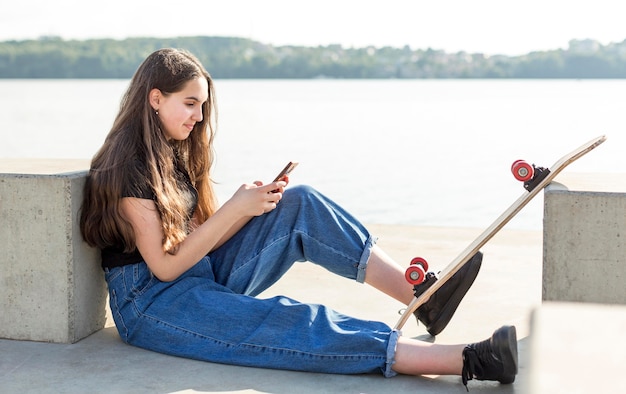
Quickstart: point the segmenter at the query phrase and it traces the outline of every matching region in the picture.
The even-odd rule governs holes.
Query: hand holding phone
[[[273,182],[277,182],[283,180],[290,175],[290,174],[295,168],[299,163],[297,162],[289,162],[283,169],[276,177],[273,181]],[[272,193],[274,193],[278,191],[278,189],[272,191]]]

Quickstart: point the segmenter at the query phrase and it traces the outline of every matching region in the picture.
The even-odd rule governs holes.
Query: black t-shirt
[[[147,176],[148,173],[145,165],[138,160],[135,160],[130,168],[124,172],[125,176],[124,184],[122,190],[122,197],[134,197],[144,199],[156,200],[155,194],[150,185]],[[136,248],[133,252],[128,253],[124,252],[125,245],[114,245],[101,250],[102,268],[112,268],[142,262],[144,260],[140,253]],[[176,167],[176,180],[180,191],[186,195],[186,200],[189,201],[188,214],[188,218],[190,221],[197,206],[198,195],[197,191],[193,185],[188,174],[182,165],[178,164]]]

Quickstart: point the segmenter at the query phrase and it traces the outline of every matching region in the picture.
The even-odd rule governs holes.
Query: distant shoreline
[[[471,79],[538,79],[626,79],[626,41],[604,45],[592,39],[570,40],[568,48],[534,52],[518,56],[490,55],[460,51],[451,53],[431,48],[420,49],[370,46],[361,48],[332,45],[312,47],[300,46],[275,46],[244,38],[199,36],[193,37],[68,40],[57,37],[45,37],[37,40],[7,41],[0,42],[0,78],[103,79],[126,79],[131,77],[140,63],[151,52],[162,47],[173,47],[185,49],[196,55],[215,78],[222,79]]]

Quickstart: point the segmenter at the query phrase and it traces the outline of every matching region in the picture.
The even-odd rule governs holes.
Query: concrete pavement
[[[74,344],[61,344],[0,340],[0,392],[5,393],[334,393],[465,393],[460,377],[450,376],[411,377],[402,375],[387,380],[379,375],[346,376],[271,370],[230,366],[177,358],[123,345],[110,318],[104,329]],[[516,324],[519,342],[520,370],[516,381],[512,386],[490,382],[470,381],[470,392],[528,393],[528,360],[530,317],[532,310],[541,304],[542,236],[541,231],[514,231],[505,228],[481,250],[485,253],[481,271],[450,324],[438,337],[432,338],[412,318],[403,330],[404,335],[439,343],[466,343],[486,339],[499,325]],[[393,327],[402,305],[366,285],[360,285],[335,276],[309,263],[297,264],[286,276],[261,296],[284,294],[301,301],[325,304],[341,312],[366,319],[381,320]],[[433,270],[442,269],[484,229],[461,229],[371,225],[372,232],[380,237],[378,244],[401,264],[406,264],[416,255],[426,258]]]

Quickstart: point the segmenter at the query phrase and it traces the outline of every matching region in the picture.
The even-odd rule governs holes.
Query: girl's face
[[[198,78],[189,81],[181,91],[165,95],[158,89],[153,89],[149,95],[150,104],[155,111],[158,111],[158,115],[165,130],[163,130],[168,139],[181,140],[188,138],[196,123],[202,121],[203,117],[202,107],[208,98],[208,83],[206,79],[202,78]]]

